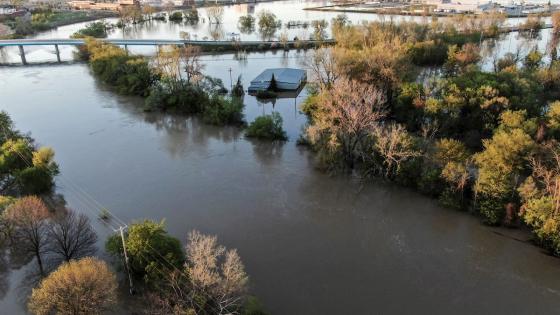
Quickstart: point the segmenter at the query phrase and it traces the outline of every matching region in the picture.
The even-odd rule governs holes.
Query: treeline
[[[482,72],[480,48],[472,43],[457,45],[440,44],[447,52],[438,77],[424,82],[417,81],[416,44],[423,33],[434,31],[426,26],[409,23],[401,25],[379,22],[361,26],[342,26],[337,29],[338,45],[330,50],[317,50],[310,64],[317,80],[318,91],[305,101],[303,108],[309,118],[309,124],[302,139],[317,151],[318,164],[331,171],[357,169],[365,176],[379,176],[416,189],[437,198],[447,206],[477,212],[487,224],[512,226],[527,225],[533,229],[537,242],[555,255],[560,256],[560,195],[557,188],[560,181],[560,62],[557,57],[560,28],[560,15],[556,14],[554,21],[553,39],[546,56],[534,49],[525,56],[510,54],[494,59],[494,71]]]
[[[504,14],[493,12],[475,16],[463,15],[458,15],[440,20],[434,16],[430,18],[425,17],[423,23],[409,22],[395,22],[391,21],[370,24],[363,27],[349,28],[350,22],[345,15],[340,15],[332,20],[333,37],[339,41],[339,46],[350,47],[354,45],[369,45],[377,41],[395,40],[394,44],[398,48],[407,49],[411,62],[419,66],[426,66],[443,65],[447,58],[447,50],[454,45],[461,46],[467,43],[480,43],[483,39],[498,38],[501,34],[506,18]],[[544,25],[539,16],[529,18],[521,27],[529,31],[535,31],[531,34],[538,34],[538,30]],[[361,39],[365,31],[366,37],[362,43],[358,43]],[[389,19],[382,15],[382,20]],[[382,26],[382,30],[376,29]]]

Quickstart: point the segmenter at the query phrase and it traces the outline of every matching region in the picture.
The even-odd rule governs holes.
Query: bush
[[[247,129],[246,134],[247,137],[252,137],[261,139],[276,140],[288,140],[285,132],[282,128],[282,117],[277,112],[273,112],[271,115],[267,115],[258,117],[251,123]]]
[[[150,88],[149,95],[146,99],[145,104],[147,110],[153,110],[155,109],[177,111],[178,112],[192,114],[201,112],[209,102],[208,95],[203,89],[195,85],[188,84],[176,91],[172,89],[169,83],[165,81],[161,81]]]
[[[181,22],[183,19],[183,14],[180,12],[175,12],[169,15],[169,21],[176,22]]]
[[[102,81],[115,87],[119,93],[133,95],[147,96],[151,85],[157,80],[157,76],[151,70],[146,58],[136,56],[128,55],[125,50],[110,44],[102,43],[98,41],[86,39],[86,43],[81,49],[80,54],[85,58],[90,59],[90,65],[92,70]]]
[[[95,38],[106,38],[107,36],[107,25],[103,22],[94,22],[89,24],[84,27],[86,28],[81,29],[74,33],[71,37],[74,38],[94,37]]]
[[[238,124],[237,125],[243,124],[243,110],[244,104],[240,99],[236,98],[227,99],[219,95],[215,95],[210,98],[209,103],[205,107],[202,114],[204,123],[216,125]]]

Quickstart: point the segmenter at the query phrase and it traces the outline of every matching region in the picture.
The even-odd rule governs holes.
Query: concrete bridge
[[[325,44],[331,44],[335,43],[334,39],[328,39],[320,41],[314,40],[294,40],[282,42],[280,41],[213,41],[191,40],[153,39],[97,39],[97,40],[117,45],[124,46],[126,50],[130,46],[156,46],[169,45],[184,46],[189,45],[200,46],[204,49],[209,50],[221,48],[223,50],[235,50],[241,48],[255,48],[262,47],[262,49],[270,49],[286,47],[291,48],[297,47],[297,45],[303,45],[307,47],[313,47]],[[16,39],[12,40],[0,40],[0,48],[5,47],[19,47],[21,59],[23,64],[27,64],[24,47],[27,46],[54,46],[58,62],[61,62],[59,48],[59,46],[77,46],[84,45],[85,39]]]

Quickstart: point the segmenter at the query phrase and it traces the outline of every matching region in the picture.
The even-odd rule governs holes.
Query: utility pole
[[[232,77],[232,69],[230,66],[229,70],[230,82],[230,90],[231,92],[233,88]]]
[[[135,293],[129,264],[129,260],[125,243],[124,232],[124,227],[119,225],[119,229],[121,237],[124,255],[125,261],[125,268],[126,268],[129,280],[130,291],[129,291],[131,295],[134,295]]]

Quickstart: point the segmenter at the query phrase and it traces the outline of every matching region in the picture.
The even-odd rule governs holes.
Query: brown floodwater
[[[188,231],[194,229],[218,235],[220,242],[239,251],[250,277],[250,289],[272,314],[554,314],[560,313],[560,260],[549,256],[528,242],[529,236],[518,231],[486,227],[471,215],[442,208],[435,201],[409,190],[386,183],[365,183],[349,176],[330,176],[315,169],[313,154],[295,144],[305,120],[298,107],[306,95],[265,104],[247,96],[245,112],[248,120],[273,110],[281,114],[290,139],[286,144],[246,140],[240,129],[208,126],[193,118],[142,112],[140,99],[120,96],[95,80],[85,64],[63,64],[55,66],[0,67],[0,108],[9,113],[20,130],[31,133],[37,142],[54,148],[61,173],[57,190],[63,194],[71,207],[91,215],[102,241],[110,231],[93,217],[99,207],[86,200],[90,196],[128,223],[145,218],[165,221],[170,233],[184,242]],[[233,75],[242,74],[245,85],[264,67],[300,65],[304,53],[290,52],[287,56],[269,53],[252,55],[250,62],[232,60],[229,54],[207,63],[207,74],[219,76],[229,85],[229,68],[233,68]],[[25,312],[21,284],[26,268],[14,269],[5,261],[0,261],[0,314],[21,314]]]

